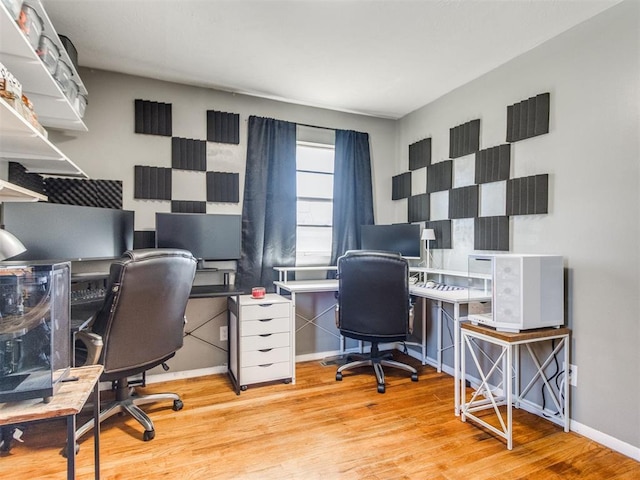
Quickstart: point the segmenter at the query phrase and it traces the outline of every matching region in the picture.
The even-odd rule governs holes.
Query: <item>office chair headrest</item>
[[[179,256],[192,259],[196,261],[192,254],[188,250],[165,248],[151,248],[147,249],[129,250],[123,253],[122,258],[125,259],[129,259],[134,261],[158,257]]]

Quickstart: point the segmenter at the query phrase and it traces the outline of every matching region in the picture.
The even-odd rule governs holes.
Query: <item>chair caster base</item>
[[[417,382],[418,380],[418,375],[417,373],[413,373],[411,376],[411,379],[413,382]]]
[[[378,384],[377,387],[377,391],[382,394],[385,393],[385,384]]]
[[[155,438],[155,430],[146,430],[143,435],[143,440],[145,441],[149,441]]]
[[[336,379],[336,381],[342,381],[343,377],[342,373],[338,372],[335,377]]]
[[[178,411],[182,410],[184,405],[182,401],[180,400],[174,400],[173,405],[173,407],[172,407],[174,411]]]

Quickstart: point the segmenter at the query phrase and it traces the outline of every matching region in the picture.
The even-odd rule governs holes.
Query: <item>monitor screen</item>
[[[2,203],[2,226],[17,237],[28,250],[10,260],[68,260],[109,259],[119,257],[127,250],[133,247],[134,211],[39,202],[31,203]]]
[[[420,228],[420,224],[395,224],[391,225],[361,225],[361,249],[366,250],[371,250],[386,251],[398,253],[404,257],[416,259],[420,258],[421,249]]]
[[[156,213],[156,246],[160,248],[180,248],[190,251],[196,258],[206,260],[232,260],[240,258],[241,238],[241,215],[177,213]]]

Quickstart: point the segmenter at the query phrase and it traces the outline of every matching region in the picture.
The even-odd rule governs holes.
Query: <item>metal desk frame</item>
[[[466,389],[463,381],[460,387],[460,397],[463,403],[460,405],[461,419],[464,423],[467,418],[481,425],[507,441],[507,450],[512,450],[513,442],[512,409],[515,403],[516,408],[525,403],[540,414],[545,414],[532,403],[527,401],[525,397],[537,380],[541,379],[558,412],[558,419],[546,417],[563,426],[566,433],[570,430],[569,408],[569,381],[565,378],[564,389],[557,396],[544,372],[546,368],[560,350],[564,350],[564,365],[569,366],[570,328],[546,328],[524,331],[519,333],[499,332],[489,327],[464,323],[461,327],[462,343],[461,359],[463,378],[466,374],[466,353],[468,349],[481,378],[481,383],[471,396],[470,400],[466,402]],[[520,345],[525,346],[537,370],[525,388],[521,390],[520,359]],[[478,355],[482,350],[477,340],[499,346],[501,350],[497,358],[491,361],[491,368],[482,368]],[[544,361],[540,362],[531,347],[532,343],[554,340],[560,340]],[[474,413],[492,408],[501,426],[498,428],[479,417]],[[495,386],[489,384],[492,373],[502,371],[502,384]],[[502,396],[494,393],[493,388],[502,386]],[[499,407],[506,405],[506,422]],[[511,382],[514,373],[515,385]]]

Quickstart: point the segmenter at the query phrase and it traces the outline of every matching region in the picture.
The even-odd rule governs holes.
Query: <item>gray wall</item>
[[[81,69],[80,75],[89,92],[89,103],[85,119],[89,131],[85,133],[51,132],[51,140],[91,178],[123,180],[123,208],[135,210],[135,226],[137,230],[154,230],[155,212],[170,212],[169,201],[137,200],[133,198],[135,165],[171,167],[171,138],[134,133],[134,99],[172,103],[173,136],[206,140],[206,110],[213,110],[240,113],[240,145],[232,145],[207,142],[207,170],[240,173],[240,187],[243,192],[247,136],[246,127],[249,115],[277,118],[297,123],[368,132],[370,137],[376,216],[378,222],[392,222],[390,175],[395,171],[396,125],[394,121],[307,107],[150,79],[97,70]],[[194,334],[186,337],[184,346],[169,363],[172,372],[196,371],[225,365],[227,361],[227,341],[220,341],[220,325],[226,325],[226,299],[192,299],[187,308],[187,330]],[[299,320],[298,355],[338,350],[337,338],[305,324],[304,320]],[[173,198],[183,200],[205,200],[204,173],[172,170]],[[235,204],[207,203],[207,213],[241,214],[242,202]],[[74,272],[108,269],[109,265],[90,263],[74,263]],[[198,273],[196,283],[219,283],[222,279],[210,274]],[[327,329],[336,329],[332,313],[320,319]],[[300,297],[302,305],[309,301],[313,308],[320,308],[321,300]],[[325,131],[303,129],[302,135],[306,138]],[[316,314],[304,311],[309,319]],[[151,373],[163,373],[159,368]],[[234,265],[216,265],[223,268]]]
[[[572,363],[578,366],[578,386],[572,389],[571,417],[579,423],[640,448],[640,324],[638,320],[640,284],[639,227],[640,214],[639,189],[639,80],[639,2],[630,0],[613,8],[403,118],[399,123],[397,174],[408,169],[408,144],[432,136],[433,162],[448,159],[449,128],[476,118],[481,118],[481,149],[505,143],[507,106],[543,92],[551,92],[550,134],[518,142],[512,146],[512,178],[549,172],[549,214],[511,218],[511,251],[517,253],[551,253],[564,255],[567,272],[567,325],[573,329]],[[467,220],[454,220],[454,250],[434,252],[436,265],[458,270],[467,268],[467,254],[473,250],[472,223],[470,228]],[[397,222],[406,219],[406,201],[397,201],[395,205]]]

